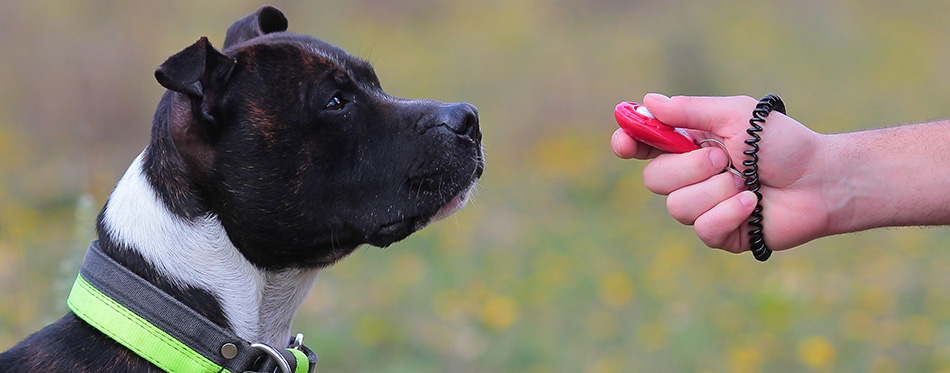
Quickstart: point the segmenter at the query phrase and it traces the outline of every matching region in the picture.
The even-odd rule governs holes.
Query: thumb
[[[657,93],[651,93],[644,96],[643,102],[654,116],[663,123],[672,126],[707,131],[715,133],[716,128],[732,124],[736,122],[740,123],[746,121],[757,103],[755,99],[747,96],[717,97],[675,96],[671,98]]]

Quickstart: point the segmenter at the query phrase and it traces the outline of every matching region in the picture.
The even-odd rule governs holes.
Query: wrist
[[[859,157],[857,150],[853,148],[854,140],[849,138],[852,134],[828,134],[820,136],[820,141],[819,153],[822,160],[820,168],[816,171],[816,175],[820,175],[821,180],[819,190],[822,202],[825,207],[825,218],[828,223],[826,227],[827,232],[820,232],[819,237],[863,230],[868,223],[862,219],[866,217],[859,213],[867,204],[863,201],[866,193],[857,191],[861,182],[857,180],[864,175],[864,170],[861,170],[862,162],[856,161]]]
[[[945,159],[950,158],[950,153],[945,145],[950,139],[950,122],[937,122],[828,136],[829,154],[828,161],[832,168],[825,170],[827,181],[824,188],[830,219],[829,234],[845,233],[890,226],[937,225],[950,223],[950,195],[945,191],[950,182],[950,173]]]

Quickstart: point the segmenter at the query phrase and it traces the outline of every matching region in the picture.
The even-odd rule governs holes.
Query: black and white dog
[[[385,247],[464,206],[484,166],[477,112],[474,105],[394,98],[383,91],[371,65],[313,37],[286,32],[287,20],[278,9],[266,6],[232,24],[220,53],[204,38],[171,57],[154,72],[159,83],[168,89],[157,107],[149,145],[133,162],[114,190],[98,218],[98,246],[105,255],[207,319],[245,341],[283,347],[291,339],[291,322],[321,269],[331,265],[364,244]],[[159,371],[157,367],[71,313],[0,355],[0,371]]]

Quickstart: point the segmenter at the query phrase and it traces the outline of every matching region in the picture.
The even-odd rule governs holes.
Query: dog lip
[[[429,221],[431,223],[443,219],[460,210],[468,203],[471,193],[475,185],[474,183],[457,195],[447,203],[441,207]]]
[[[444,204],[438,210],[433,213],[409,217],[385,224],[379,227],[374,233],[366,242],[374,246],[381,247],[386,247],[393,243],[401,240],[413,233],[420,230],[433,222],[446,218],[464,207],[468,202],[476,184],[473,180],[471,185]]]
[[[411,217],[383,225],[374,232],[365,242],[376,247],[384,248],[407,237],[414,232],[424,227],[425,218],[419,217]]]

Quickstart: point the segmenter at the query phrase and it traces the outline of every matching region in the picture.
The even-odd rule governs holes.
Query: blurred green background
[[[647,192],[639,178],[644,162],[618,160],[609,149],[614,104],[653,92],[699,95],[781,94],[791,115],[819,132],[841,132],[950,117],[950,2],[869,0],[829,1],[488,0],[472,1],[327,0],[302,2],[274,1],[288,15],[291,31],[315,35],[374,63],[385,89],[394,96],[471,102],[479,108],[489,164],[472,206],[385,250],[366,248],[323,272],[294,324],[320,356],[320,371],[583,372],[658,371],[950,371],[950,233],[946,228],[881,230],[822,239],[758,264],[752,257],[708,249],[666,213],[664,199]],[[0,351],[60,316],[84,251],[94,234],[94,217],[127,165],[146,144],[152,113],[163,90],[151,76],[156,65],[205,34],[219,47],[228,24],[259,7],[260,2],[3,0],[0,4]]]

